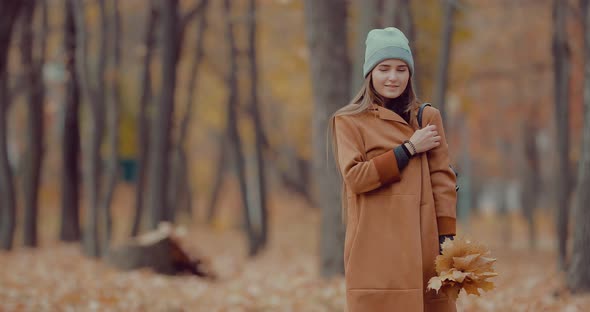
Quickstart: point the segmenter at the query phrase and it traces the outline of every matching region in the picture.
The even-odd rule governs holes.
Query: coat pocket
[[[419,202],[418,195],[362,196],[358,197],[358,211],[360,212],[355,234],[351,241],[346,266],[346,280],[348,289],[422,289],[422,281]]]

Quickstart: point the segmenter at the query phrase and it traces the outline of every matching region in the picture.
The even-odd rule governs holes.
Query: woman
[[[335,159],[343,178],[343,215],[346,219],[346,232],[344,253],[347,304],[349,312],[414,311],[456,311],[455,302],[442,293],[426,290],[427,281],[436,274],[434,263],[441,241],[456,234],[456,209],[455,175],[449,166],[450,162],[440,112],[431,106],[424,109],[422,121],[425,126],[421,130],[416,119],[420,104],[414,92],[411,79],[414,71],[413,60],[408,40],[400,30],[391,27],[369,31],[366,41],[365,61],[363,68],[365,78],[363,86],[350,104],[337,111],[332,117],[331,124]]]

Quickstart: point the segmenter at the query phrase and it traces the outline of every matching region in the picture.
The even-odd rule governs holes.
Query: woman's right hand
[[[436,147],[440,146],[441,137],[439,136],[435,125],[428,125],[423,128],[415,131],[410,140],[416,148],[416,152],[419,153],[425,152]],[[411,152],[411,148],[408,145],[408,147]]]

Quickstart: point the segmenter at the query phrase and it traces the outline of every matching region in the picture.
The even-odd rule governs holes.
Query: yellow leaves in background
[[[489,257],[491,252],[482,244],[475,243],[462,237],[459,237],[454,240],[446,239],[442,246],[442,255],[437,256],[435,261],[437,276],[430,278],[428,285],[428,289],[433,289],[437,291],[443,290],[450,298],[456,299],[461,289],[464,289],[467,294],[480,295],[479,290],[489,291],[494,289],[494,284],[486,279],[499,275],[494,270],[493,265],[497,259]]]
[[[259,54],[260,86],[261,111],[270,144],[274,146],[288,145],[294,146],[299,156],[307,158],[310,153],[311,131],[311,112],[313,107],[308,60],[308,52],[305,37],[305,28],[302,3],[297,1],[286,3],[271,2],[260,6],[258,14],[265,17],[259,19],[258,50]]]

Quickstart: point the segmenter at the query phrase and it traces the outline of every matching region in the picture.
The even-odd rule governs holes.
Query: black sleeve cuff
[[[439,238],[439,254],[442,254],[442,245],[447,237],[448,238],[451,240],[454,240],[454,235],[440,235]]]
[[[442,244],[445,240],[447,238],[451,239],[449,240],[454,240],[454,235],[440,235],[439,238],[439,244]]]
[[[409,158],[403,148],[403,144],[399,146],[398,146],[393,149],[396,159],[399,170],[400,171],[408,165],[409,159]]]
[[[402,144],[401,146],[409,159],[410,157],[411,159],[412,155],[408,149],[405,144]]]

